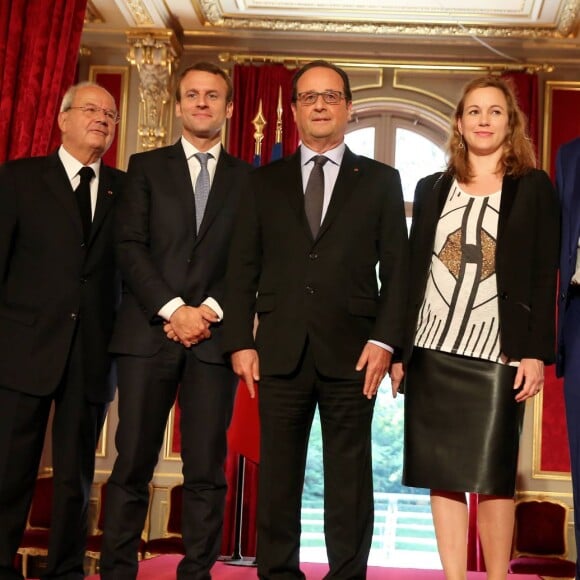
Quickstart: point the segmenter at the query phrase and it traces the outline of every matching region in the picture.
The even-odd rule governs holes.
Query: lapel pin
[[[113,195],[113,191],[109,190],[106,191],[107,195],[111,196]]]

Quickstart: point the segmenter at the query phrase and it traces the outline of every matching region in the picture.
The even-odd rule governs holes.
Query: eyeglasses
[[[116,124],[120,121],[120,116],[116,111],[109,109],[102,108],[95,105],[85,105],[83,106],[72,106],[67,110],[76,109],[81,110],[85,115],[92,119],[97,118],[101,113],[106,117],[107,121]]]
[[[313,91],[298,93],[297,98],[303,105],[312,105],[316,103],[320,95],[326,104],[333,105],[338,105],[345,96],[342,92],[338,91],[330,91],[319,92]]]

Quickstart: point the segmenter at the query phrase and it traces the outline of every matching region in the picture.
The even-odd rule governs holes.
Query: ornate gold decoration
[[[137,25],[140,26],[154,26],[154,21],[147,8],[145,4],[142,0],[125,0],[125,3]]]
[[[203,24],[218,27],[249,30],[253,29],[273,31],[293,32],[361,34],[378,36],[397,35],[465,37],[470,36],[504,38],[529,38],[533,39],[566,37],[573,34],[579,10],[579,0],[567,0],[556,26],[486,26],[470,24],[465,25],[444,23],[428,24],[360,21],[352,20],[297,20],[257,17],[249,18],[225,16],[219,3],[214,0],[198,0],[204,19]]]
[[[262,143],[264,136],[264,128],[267,122],[263,114],[262,99],[260,99],[259,104],[258,110],[256,115],[252,121],[255,131],[253,135],[255,142],[255,156],[261,156],[261,151]]]
[[[103,23],[104,21],[103,17],[95,6],[92,0],[88,0],[87,2],[85,14],[84,19],[84,24],[92,24]]]
[[[126,35],[130,48],[127,58],[132,65],[136,66],[139,76],[140,106],[139,111],[138,138],[138,151],[144,151],[167,145],[169,112],[168,104],[172,98],[170,92],[174,68],[177,66],[180,48],[172,30],[155,30],[151,31],[133,30]]]
[[[267,54],[255,53],[251,54],[222,52],[217,55],[221,63],[233,62],[235,64],[246,64],[279,63],[291,68],[297,68],[313,60],[322,59],[330,61],[343,68],[381,68],[407,70],[432,71],[467,71],[493,73],[491,72],[516,71],[524,71],[529,73],[546,72],[553,72],[555,66],[548,64],[525,63],[487,62],[477,61],[466,63],[467,62],[436,61],[428,62],[415,60],[367,59],[353,58],[346,61],[334,56],[317,55],[293,57],[280,54]]]
[[[283,113],[282,92],[282,88],[283,87],[279,86],[278,99],[276,113],[277,111],[277,117],[275,135],[275,143],[282,143],[283,133]]]

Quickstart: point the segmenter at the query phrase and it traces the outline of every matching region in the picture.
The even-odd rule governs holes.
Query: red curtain
[[[511,81],[513,87],[514,87],[519,106],[526,116],[528,121],[528,133],[538,154],[539,124],[539,102],[538,79],[537,74],[531,74],[520,71],[509,71],[501,75],[502,77]]]
[[[56,121],[61,100],[64,93],[74,80],[87,0],[12,0],[0,2],[0,162],[21,157],[45,155],[59,144],[60,137]]]
[[[282,87],[283,127],[283,154],[287,155],[295,151],[298,144],[298,136],[290,106],[292,79],[296,71],[291,70],[280,64],[269,65],[265,64],[260,66],[250,65],[235,65],[233,73],[234,93],[234,113],[230,125],[229,152],[233,155],[252,163],[254,155],[254,136],[255,129],[252,121],[257,114],[260,100],[262,100],[262,111],[267,123],[264,129],[264,138],[262,142],[262,164],[270,162],[272,147],[275,141],[279,88]]]

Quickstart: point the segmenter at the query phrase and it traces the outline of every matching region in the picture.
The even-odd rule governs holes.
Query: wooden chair
[[[182,505],[183,485],[179,484],[170,488],[169,493],[169,503],[165,518],[162,537],[149,540],[145,545],[144,552],[145,558],[150,558],[154,556],[166,554],[185,554],[185,550],[183,542],[181,529],[182,513]]]
[[[516,501],[514,539],[512,557],[509,567],[510,573],[529,574],[535,574],[545,579],[560,578],[566,578],[575,579],[575,563],[567,559],[567,544],[568,506],[561,502],[545,499],[534,499]]]
[[[53,477],[51,473],[38,476],[35,486],[34,494],[25,530],[17,553],[22,557],[22,574],[26,579],[28,570],[28,556],[46,556],[48,553],[48,545],[51,520],[51,516],[53,492]]]

